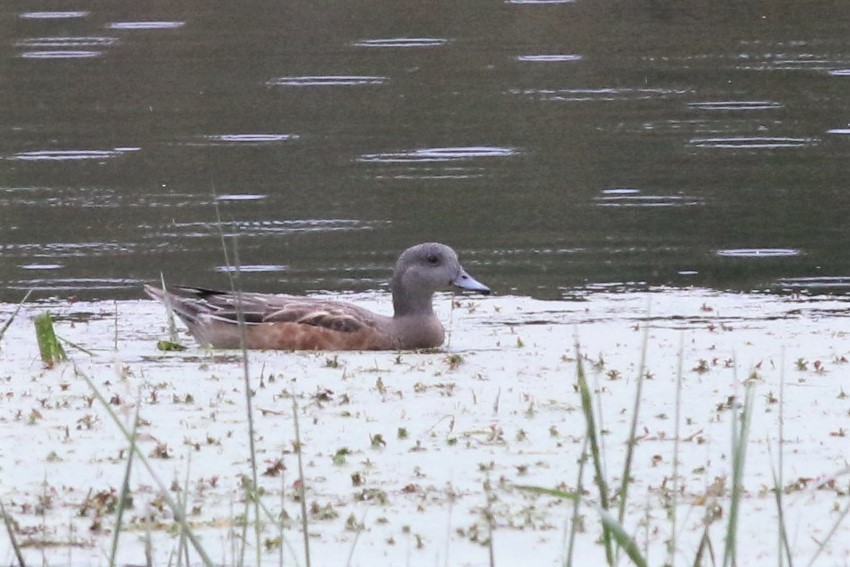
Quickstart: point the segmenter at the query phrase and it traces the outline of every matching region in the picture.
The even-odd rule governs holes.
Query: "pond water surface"
[[[702,286],[733,290],[842,290],[850,280],[847,167],[850,144],[850,2],[736,2],[463,0],[411,4],[387,1],[193,2],[8,1],[0,6],[0,18],[10,32],[0,48],[0,300],[16,301],[31,287],[41,296],[103,298],[140,296],[140,283],[164,276],[172,282],[228,285],[221,235],[238,235],[236,260],[246,267],[242,285],[252,289],[293,291],[380,288],[399,250],[419,241],[441,240],[458,248],[468,270],[500,292],[548,298],[567,296],[582,288],[630,289],[647,285]]]

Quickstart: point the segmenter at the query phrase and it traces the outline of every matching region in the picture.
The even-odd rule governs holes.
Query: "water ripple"
[[[128,152],[138,151],[141,148],[133,147],[126,147],[109,150],[46,150],[23,152],[14,155],[7,159],[26,161],[64,161],[87,160],[104,160],[118,157]]]
[[[26,270],[54,270],[63,268],[63,264],[50,263],[52,264],[42,263],[31,263],[17,266],[21,269]]]
[[[65,48],[88,47],[108,47],[118,42],[118,38],[105,36],[82,36],[78,37],[42,37],[21,39],[15,42],[16,47],[39,48]]]
[[[220,135],[209,135],[203,136],[203,139],[215,145],[222,144],[259,145],[276,143],[296,140],[301,136],[294,134],[222,134]]]
[[[740,137],[693,138],[688,142],[691,146],[701,148],[734,149],[769,149],[796,148],[808,146],[818,143],[818,138],[774,137],[749,137],[743,136]]]
[[[835,63],[834,61],[826,58],[802,57],[800,58],[774,59],[768,58],[764,61],[758,62],[739,64],[735,67],[740,70],[753,71],[828,71]]]
[[[597,206],[604,207],[649,208],[684,207],[703,205],[704,201],[700,198],[681,195],[642,195],[639,189],[625,188],[602,190],[603,195],[595,198]]]
[[[9,285],[9,289],[20,290],[53,291],[103,290],[113,290],[131,288],[135,288],[141,286],[141,281],[136,279],[116,278],[66,278],[64,279],[39,279],[21,280]]]
[[[566,102],[583,102],[641,100],[662,100],[687,94],[689,90],[662,88],[630,88],[605,87],[601,88],[531,89],[508,89],[507,94],[532,97],[545,101]]]
[[[181,28],[185,25],[185,21],[131,21],[129,22],[115,22],[111,23],[107,26],[109,29],[124,30],[152,30],[175,29]]]
[[[249,201],[262,200],[266,199],[269,195],[261,194],[223,194],[215,197],[215,200],[223,202],[232,201]]]
[[[366,39],[355,42],[351,45],[358,47],[399,48],[435,47],[444,45],[448,43],[448,39],[436,38],[385,38],[383,39]]]
[[[256,265],[248,265],[232,266],[228,265],[222,266],[216,266],[215,271],[228,273],[245,272],[282,272],[287,270],[289,266],[281,265],[269,265],[260,264]]]
[[[272,86],[304,87],[321,86],[350,86],[373,85],[380,85],[385,83],[390,79],[382,76],[288,76],[286,77],[281,77],[270,80],[265,84]]]
[[[397,152],[370,154],[365,154],[359,157],[356,161],[365,162],[392,163],[425,162],[440,162],[478,158],[507,157],[512,156],[518,153],[514,148],[485,146],[472,146],[468,147],[447,147],[427,148]]]
[[[850,288],[850,276],[817,276],[815,277],[802,277],[780,278],[777,283],[784,288],[795,289],[815,289],[819,290],[831,288]]]
[[[771,101],[739,101],[731,100],[729,101],[709,101],[689,103],[689,107],[700,110],[704,110],[713,111],[717,110],[722,111],[736,111],[781,109],[785,106],[779,102]]]
[[[20,14],[19,17],[23,19],[69,19],[86,17],[90,13],[87,11],[36,11],[34,12],[25,12]]]
[[[826,71],[843,63],[835,60],[831,50],[824,50],[814,42],[795,40],[786,41],[764,40],[741,41],[741,49],[736,58],[736,68],[743,70],[770,71]]]
[[[505,0],[505,3],[512,4],[565,4],[574,2],[576,0]]]
[[[572,62],[581,60],[583,57],[577,54],[539,54],[537,55],[521,55],[516,57],[517,61],[532,62]]]
[[[220,224],[212,222],[179,222],[171,224],[166,228],[175,228],[176,232],[161,231],[156,233],[151,232],[149,237],[159,239],[163,237],[200,238],[207,238],[211,234],[219,234],[222,228],[227,236],[234,234],[254,236],[304,233],[309,232],[331,232],[365,230],[372,230],[376,224],[352,219],[302,219],[298,220],[259,220],[255,221],[247,220]]]
[[[208,196],[188,193],[169,192],[165,193],[145,192],[127,192],[105,187],[94,188],[83,186],[78,187],[56,186],[37,186],[35,187],[12,187],[0,188],[0,209],[7,207],[35,207],[40,209],[46,207],[103,208],[138,208],[167,207],[171,208],[184,207],[196,208],[205,206],[210,203]],[[138,227],[140,231],[150,230],[149,226],[142,225]]]
[[[103,52],[88,50],[47,50],[43,51],[30,51],[21,53],[20,57],[28,59],[75,59],[92,58],[100,56]]]
[[[769,248],[743,248],[741,249],[727,249],[717,250],[716,255],[726,257],[751,258],[767,258],[797,256],[800,255],[802,251],[795,249]]]
[[[410,168],[409,170],[400,172],[395,172],[388,174],[378,174],[374,175],[374,179],[411,180],[447,180],[470,179],[483,178],[485,175],[484,170],[480,168],[448,168],[436,170],[425,170]]]
[[[15,243],[3,245],[3,251],[13,254],[22,253],[31,258],[60,258],[102,256],[130,253],[134,251],[134,245],[126,243],[96,242],[50,242],[46,243]]]

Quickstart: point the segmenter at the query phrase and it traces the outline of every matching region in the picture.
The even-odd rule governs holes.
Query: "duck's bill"
[[[479,292],[486,295],[491,293],[490,288],[474,279],[462,269],[458,276],[451,283],[453,285],[466,290]]]

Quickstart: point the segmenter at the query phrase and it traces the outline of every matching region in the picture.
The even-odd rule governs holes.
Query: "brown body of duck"
[[[451,286],[487,294],[491,290],[467,274],[461,266],[454,250],[442,244],[427,243],[408,248],[398,259],[391,281],[394,316],[384,316],[349,303],[289,295],[229,292],[187,287],[170,287],[163,289],[148,285],[144,289],[151,297],[169,305],[185,324],[199,343],[217,348],[239,348],[243,345],[250,349],[318,350],[397,350],[431,348],[442,345],[445,338],[444,328],[433,311],[432,302],[435,291]]]

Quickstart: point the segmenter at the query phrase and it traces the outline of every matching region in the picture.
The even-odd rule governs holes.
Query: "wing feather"
[[[237,323],[241,319],[249,325],[266,323],[287,322],[324,328],[341,333],[354,333],[378,326],[376,315],[369,311],[350,304],[319,299],[306,299],[298,296],[223,292],[197,288],[174,288],[171,292],[178,292],[184,298],[193,297],[200,307],[193,308],[198,311],[205,311],[208,317],[224,322]]]

